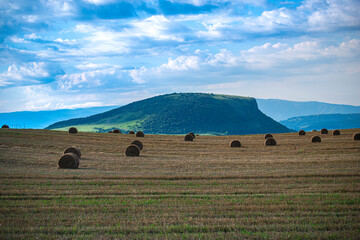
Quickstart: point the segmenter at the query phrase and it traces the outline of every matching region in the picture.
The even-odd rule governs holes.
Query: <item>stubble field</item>
[[[352,134],[360,129],[341,130],[341,136],[321,135],[322,143],[310,143],[311,136],[321,134],[312,132],[300,137],[297,133],[283,134],[273,134],[279,146],[265,147],[263,135],[231,136],[199,136],[192,142],[185,142],[182,136],[148,135],[139,139],[145,145],[140,157],[124,157],[124,149],[137,137],[126,134],[80,133],[71,136],[65,131],[0,129],[0,239],[202,239],[360,239],[360,141],[352,140]],[[74,145],[82,150],[79,169],[59,169],[57,163],[65,148]],[[242,148],[229,148],[232,139],[239,139],[242,144]]]

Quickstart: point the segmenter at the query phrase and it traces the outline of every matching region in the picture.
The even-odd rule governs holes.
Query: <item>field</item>
[[[43,130],[0,129],[0,239],[202,239],[360,239],[360,141],[352,140],[352,134],[360,129],[342,130],[341,136],[321,135],[322,143],[311,143],[310,139],[315,133],[308,133],[304,136],[299,136],[295,133],[285,134],[273,134],[279,146],[267,147],[263,146],[263,135],[231,136],[199,136],[192,142],[184,142],[183,136],[147,135],[140,139],[145,145],[140,157],[124,157],[124,150],[136,137],[132,135],[99,133],[80,133],[71,136],[67,132]],[[72,145],[80,147],[83,155],[78,169],[59,169],[57,163],[65,148]],[[232,139],[239,139],[243,146],[235,149],[228,147]]]

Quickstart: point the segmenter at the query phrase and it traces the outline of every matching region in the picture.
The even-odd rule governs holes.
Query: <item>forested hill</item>
[[[290,101],[277,99],[256,99],[258,104],[259,109],[268,116],[272,118],[277,121],[282,121],[291,118],[295,117],[304,116],[324,114],[345,114],[360,113],[360,106],[356,106],[339,104],[335,104],[320,102],[311,101],[305,102]]]
[[[124,132],[131,130],[137,131],[141,130],[147,133],[160,134],[182,134],[190,132],[194,132],[202,134],[248,134],[265,133],[269,132],[274,133],[280,133],[289,132],[290,130],[264,114],[258,109],[255,98],[213,94],[195,93],[173,93],[154,97],[139,101],[99,114],[87,117],[58,122],[47,127],[47,129],[65,129],[71,126],[75,126],[81,131],[97,131],[104,132],[115,128],[119,128]]]
[[[302,129],[306,131],[319,130],[323,128],[332,129],[343,129],[360,128],[360,113],[353,114],[325,114],[306,116],[296,117],[285,120],[280,122],[289,128],[296,130]]]

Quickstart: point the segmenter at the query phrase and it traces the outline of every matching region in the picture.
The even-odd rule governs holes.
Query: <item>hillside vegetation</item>
[[[264,135],[220,136],[197,136],[193,142],[185,142],[183,136],[165,135],[146,135],[141,140],[144,146],[139,157],[124,157],[124,149],[137,137],[127,134],[89,133],[80,132],[74,135],[59,131],[0,129],[0,239],[199,239],[358,239],[360,226],[359,218],[360,200],[360,141],[352,140],[352,134],[360,129],[343,130],[339,136],[323,135],[321,143],[310,143],[311,137],[318,133],[311,132],[301,137],[297,133],[273,134],[278,146],[264,147]],[[72,145],[79,147],[82,153],[79,169],[59,169],[57,163],[65,148]],[[242,148],[229,148],[232,139],[239,139],[242,144]]]
[[[296,117],[288,119],[284,121],[280,121],[280,123],[286,126],[291,129],[298,130],[302,129],[306,131],[319,130],[323,128],[332,129],[339,129],[360,128],[360,113],[356,114],[326,114],[306,116]]]
[[[46,129],[54,129],[67,130],[68,127],[73,126],[77,127],[81,131],[93,131],[104,132],[115,128],[119,128],[123,131],[134,130],[141,130],[147,133],[160,134],[183,134],[189,132],[194,132],[202,134],[217,134],[221,135],[232,134],[250,134],[271,132],[278,133],[289,132],[289,129],[273,120],[265,115],[257,108],[257,104],[255,98],[224,95],[196,93],[175,93],[155,97],[132,103],[127,105],[110,111],[85,118],[73,119],[52,124]]]
[[[321,102],[311,101],[303,102],[291,101],[276,99],[257,99],[257,101],[259,108],[263,113],[277,121],[282,121],[291,118],[301,116],[315,115],[322,114],[345,114],[360,113],[360,106],[345,105],[339,104],[333,104]]]

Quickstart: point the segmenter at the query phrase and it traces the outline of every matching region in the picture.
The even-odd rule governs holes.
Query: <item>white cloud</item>
[[[103,104],[98,98],[95,94],[89,93],[85,93],[77,92],[76,94],[56,91],[48,85],[43,85],[39,86],[30,86],[19,89],[23,94],[23,101],[25,105],[24,108],[28,110],[36,111],[40,110],[63,109],[83,108],[87,107],[91,107],[102,106]]]
[[[133,79],[133,82],[140,84],[146,83],[149,79],[147,75],[147,71],[148,71],[143,65],[142,67],[138,69],[130,70],[129,76]]]
[[[238,63],[239,59],[230,52],[229,50],[225,49],[221,49],[220,52],[212,57],[211,55],[207,60],[208,64],[214,66],[219,66],[221,65],[231,67],[231,66],[235,66],[240,63]]]
[[[169,58],[167,63],[166,63],[161,66],[160,65],[160,70],[182,71],[183,71],[199,69],[199,57],[197,56],[180,56],[175,59]]]
[[[70,0],[47,0],[45,5],[48,12],[50,16],[52,15],[58,17],[66,17],[70,16],[75,15],[77,10],[76,5],[76,1]]]
[[[360,27],[360,22],[359,18],[360,12],[360,5],[358,0],[348,0],[344,1],[334,0],[308,0],[295,9],[281,8],[262,12],[260,16],[252,15],[245,16],[233,15],[229,15],[228,12],[218,12],[214,14],[201,15],[203,18],[196,20],[201,22],[205,29],[196,28],[196,36],[200,39],[208,41],[229,41],[255,39],[275,34],[289,38],[301,35],[306,35],[315,31],[318,33],[343,31],[341,29]]]
[[[308,74],[327,74],[331,71],[341,72],[346,75],[351,74],[359,74],[360,70],[355,70],[360,62],[360,40],[354,39],[337,45],[332,45],[328,46],[320,42],[316,41],[299,42],[291,46],[287,44],[281,43],[272,44],[268,43],[245,50],[235,54],[226,49],[222,49],[219,53],[213,55],[209,53],[201,53],[200,49],[195,51],[194,55],[186,56],[180,56],[174,59],[169,58],[167,62],[157,67],[149,68],[143,67],[139,69],[135,69],[130,72],[134,82],[142,83],[150,81],[153,79],[162,79],[174,83],[180,79],[183,81],[204,77],[210,82],[232,81],[238,77],[245,76],[249,74],[260,77],[267,76],[286,75],[290,78],[295,75]]]
[[[35,23],[39,20],[39,16],[35,15],[24,15],[23,18],[24,20],[30,23]]]
[[[181,34],[185,31],[183,26],[178,23],[174,21],[169,20],[169,19],[162,15],[155,15],[150,17],[143,20],[137,20],[130,23],[130,25],[133,27],[125,31],[126,35],[139,38],[146,37],[156,40],[171,40],[181,42],[185,41]]]
[[[306,0],[303,5],[298,8],[298,10],[312,12],[308,17],[308,22],[311,27],[318,30],[323,29],[327,29],[332,27],[349,26],[359,26],[360,22],[359,19],[360,9],[360,5],[358,0],[347,0],[343,1],[333,0]]]
[[[238,5],[251,4],[255,6],[259,6],[264,5],[265,0],[259,0],[255,1],[251,0],[238,0],[234,1],[230,0],[168,0],[173,3],[188,4],[196,6],[203,6],[207,4],[211,4],[216,5],[227,3],[227,4]]]
[[[33,40],[42,39],[41,37],[36,35],[35,33],[30,33],[32,34],[26,34],[24,37],[27,39]]]
[[[118,0],[82,0],[85,2],[90,3],[96,5],[102,5],[116,2]]]
[[[111,68],[107,69],[97,70],[85,72],[80,73],[66,74],[60,77],[58,81],[58,86],[59,84],[60,89],[84,88],[92,88],[101,86],[105,80],[109,75],[113,77],[117,69]]]
[[[113,65],[105,63],[88,63],[86,64],[82,64],[76,65],[76,68],[82,70],[98,69],[111,68],[120,68],[123,66],[117,65]]]
[[[277,10],[268,11],[264,11],[260,16],[256,18],[251,22],[247,22],[248,26],[251,25],[255,26],[257,25],[269,30],[269,29],[273,29],[277,27],[285,27],[283,26],[289,27],[293,25],[293,16],[292,16],[290,11],[289,11],[285,8],[275,9]]]
[[[159,93],[147,90],[129,90],[125,92],[118,91],[66,91],[55,89],[49,84],[43,84],[45,85],[29,86],[15,87],[5,90],[0,89],[0,111],[4,112],[25,111],[23,110],[32,111],[66,109],[85,108],[90,107],[105,106],[124,105],[132,102],[154,96]]]
[[[210,2],[214,2],[213,1],[203,0],[175,0],[177,1],[173,0],[170,0],[170,2],[174,3],[189,4],[196,6],[202,6]]]
[[[77,24],[74,29],[75,32],[86,33],[92,32],[96,30],[97,30],[97,28],[89,24]]]
[[[17,36],[13,36],[9,39],[13,42],[16,43],[29,43],[29,41],[27,41],[23,38],[15,37]]]
[[[197,70],[200,68],[200,60],[199,56],[180,56],[174,59],[169,58],[167,63],[165,63],[158,67],[150,68],[146,68],[144,65],[140,68],[131,70],[129,74],[133,82],[141,84],[145,83],[158,78],[164,78],[164,76],[172,75],[174,73],[183,72],[187,72]]]
[[[62,70],[56,65],[44,62],[34,62],[30,63],[24,64],[19,65],[13,64],[9,66],[6,72],[0,73],[0,87],[11,85],[23,85],[40,84],[46,82],[53,81],[56,75],[61,74]]]
[[[77,24],[73,32],[78,32],[84,34],[85,36],[79,43],[80,48],[69,49],[68,53],[72,56],[115,55],[123,55],[139,49],[143,51],[159,46],[171,44],[171,42],[178,44],[183,42],[187,31],[187,28],[174,20],[171,20],[162,15],[155,15],[148,18],[130,21],[127,25],[120,29],[116,29],[104,26],[99,27],[89,24]]]

